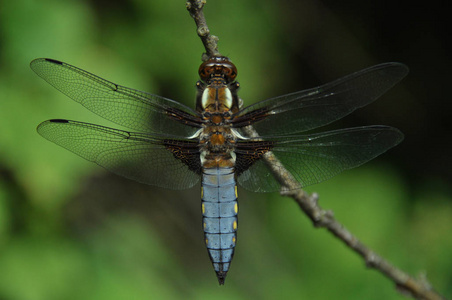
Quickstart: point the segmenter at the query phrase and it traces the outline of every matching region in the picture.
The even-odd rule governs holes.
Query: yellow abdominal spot
[[[238,198],[237,187],[236,185],[235,188],[235,197]]]
[[[206,224],[207,223],[203,222],[203,228],[206,229]]]
[[[236,243],[236,239],[235,235],[232,239],[233,244],[235,244]]]
[[[238,205],[239,204],[235,203],[234,207],[234,211],[237,215],[238,211]]]
[[[205,214],[205,206],[203,202],[202,205],[202,214]]]
[[[233,224],[233,230],[237,230],[237,221],[234,221]]]
[[[203,187],[201,187],[201,199],[203,199]]]
[[[209,240],[206,238],[205,241],[206,244],[208,245]]]

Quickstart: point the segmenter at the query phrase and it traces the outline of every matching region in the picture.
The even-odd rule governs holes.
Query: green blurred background
[[[240,189],[240,222],[236,254],[224,287],[219,287],[203,243],[199,186],[187,191],[171,191],[143,185],[118,177],[43,139],[34,131],[38,123],[51,118],[65,118],[112,126],[51,87],[30,70],[29,62],[38,56],[62,60],[120,84],[168,97],[193,106],[198,67],[203,49],[192,20],[185,9],[185,1],[149,0],[110,1],[104,0],[0,0],[0,299],[255,299],[403,299],[391,282],[375,271],[366,269],[362,260],[324,230],[316,230],[291,199],[272,194],[253,194]],[[407,136],[402,144],[362,167],[344,173],[331,180],[307,189],[319,193],[322,207],[333,210],[337,218],[366,244],[398,266],[416,276],[423,273],[442,294],[452,297],[452,217],[450,112],[451,46],[447,10],[437,0],[407,7],[396,1],[365,1],[269,0],[211,1],[206,4],[205,13],[212,33],[220,37],[220,51],[231,58],[238,67],[242,98],[249,104],[270,97],[312,87],[375,64],[388,61],[402,61],[412,69],[408,77],[379,100],[329,127],[333,128],[378,124],[390,125],[401,129]]]

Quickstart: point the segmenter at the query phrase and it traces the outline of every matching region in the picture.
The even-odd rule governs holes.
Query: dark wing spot
[[[61,65],[64,63],[62,62],[57,60],[46,58],[45,59],[46,61],[57,64]]]
[[[69,123],[69,121],[64,119],[52,119],[50,120],[49,121],[49,122],[54,123]]]

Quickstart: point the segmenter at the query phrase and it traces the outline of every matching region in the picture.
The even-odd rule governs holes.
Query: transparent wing
[[[328,124],[349,114],[358,108],[365,106],[374,101],[408,74],[408,69],[405,65],[398,63],[384,63],[360,71],[319,87],[277,97],[262,101],[245,108],[237,113],[233,121],[234,127],[240,127],[252,125],[259,135],[290,134],[310,130]]]
[[[67,149],[84,158],[97,164],[114,173],[139,182],[171,189],[183,189],[193,187],[199,180],[200,164],[199,154],[197,143],[184,139],[175,138],[171,136],[163,136],[143,134],[124,131],[87,123],[65,120],[49,120],[40,124],[37,128],[38,133],[45,138]]]
[[[50,59],[40,58],[32,61],[30,65],[33,71],[54,87],[72,99],[98,115],[117,124],[139,131],[162,133],[184,136],[192,136],[199,128],[197,112],[175,101],[151,94],[121,86],[66,63]]]
[[[397,129],[385,126],[370,126],[366,127],[351,128],[309,135],[300,135],[262,138],[254,140],[253,139],[239,142],[236,149],[237,159],[240,160],[240,156],[248,154],[250,148],[260,149],[263,143],[273,145],[272,151],[283,167],[287,169],[298,182],[304,187],[324,181],[336,175],[345,170],[356,167],[378,156],[399,143],[403,140],[403,134]],[[274,178],[264,159],[259,159],[238,177],[239,184],[250,191],[261,192],[269,192],[279,190],[281,186]],[[274,167],[279,168],[279,163],[274,163]]]

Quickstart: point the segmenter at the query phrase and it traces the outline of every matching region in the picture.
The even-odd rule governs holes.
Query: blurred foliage
[[[38,78],[27,66],[36,57],[48,57],[65,61],[120,84],[158,94],[193,106],[198,67],[203,49],[183,1],[18,0],[0,2],[0,299],[225,299],[300,299],[405,299],[396,293],[393,284],[377,272],[366,270],[363,261],[324,230],[315,230],[293,201],[276,194],[253,194],[240,190],[240,228],[235,258],[224,287],[219,288],[203,244],[198,188],[181,193],[141,185],[119,178],[44,140],[35,131],[36,124],[49,118],[67,118],[112,126],[68,99]],[[273,96],[314,86],[379,62],[398,59],[413,68],[408,78],[381,100],[339,122],[338,126],[355,126],[380,123],[399,127],[406,135],[405,142],[373,162],[308,189],[319,193],[322,207],[333,210],[338,219],[365,243],[401,268],[415,275],[424,272],[435,287],[446,296],[452,296],[452,216],[449,131],[446,120],[451,108],[445,93],[451,61],[441,20],[442,8],[399,7],[389,0],[370,5],[363,2],[306,1],[208,1],[205,12],[212,33],[220,37],[220,51],[231,58],[238,67],[242,98],[249,103]]]

